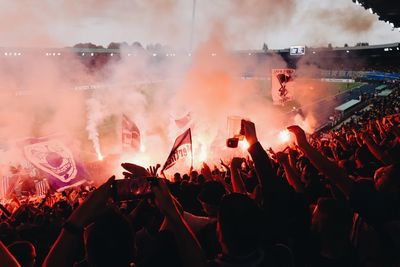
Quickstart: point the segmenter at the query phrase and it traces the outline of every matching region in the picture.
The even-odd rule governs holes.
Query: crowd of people
[[[115,196],[116,184],[113,177],[97,188],[74,188],[28,203],[19,203],[18,198],[1,207],[0,228],[0,266],[227,266],[400,266],[400,232],[400,90],[397,85],[389,97],[373,98],[369,106],[356,114],[346,123],[336,129],[308,136],[299,126],[289,126],[288,130],[294,135],[296,142],[279,152],[264,148],[257,138],[256,125],[250,121],[242,120],[243,133],[250,146],[248,158],[234,158],[229,162],[208,165],[204,163],[202,170],[193,170],[188,174],[175,174],[172,182],[161,178],[151,179],[151,193],[123,202]],[[158,176],[158,166],[147,169],[132,163],[122,163],[129,179]]]

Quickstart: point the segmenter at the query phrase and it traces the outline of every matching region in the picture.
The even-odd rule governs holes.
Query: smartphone
[[[131,177],[133,178],[115,179],[113,185],[113,196],[114,200],[119,201],[126,201],[138,199],[146,197],[151,197],[152,195],[151,187],[155,185],[158,182],[157,177]]]
[[[235,137],[231,138],[228,138],[226,142],[227,147],[231,148],[235,148],[238,147],[239,138]]]

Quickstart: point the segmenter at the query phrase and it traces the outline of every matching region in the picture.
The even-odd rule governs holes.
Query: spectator
[[[16,259],[20,264],[23,267],[31,267],[35,266],[36,256],[36,252],[35,248],[32,243],[31,243],[27,241],[17,241],[10,245],[8,248],[10,252]]]

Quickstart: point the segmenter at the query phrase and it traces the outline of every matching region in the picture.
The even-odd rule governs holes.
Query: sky
[[[106,46],[111,42],[124,42],[132,43],[139,40],[143,45],[158,43],[172,47],[178,50],[189,50],[193,4],[193,0],[112,0],[0,0],[0,46],[13,47],[58,47],[71,46],[77,43],[90,42]],[[348,0],[196,0],[196,14],[194,23],[193,42],[194,48],[208,39],[211,31],[217,28],[220,32],[226,47],[237,49],[260,49],[265,41],[270,49],[286,48],[292,45],[324,46],[330,43],[335,46],[342,46],[346,43],[353,45],[359,42],[368,42],[373,45],[400,41],[400,31],[392,29],[390,25],[378,20],[377,15],[371,14],[362,7]]]

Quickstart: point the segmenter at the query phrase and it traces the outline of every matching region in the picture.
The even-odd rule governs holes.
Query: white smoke
[[[102,160],[103,158],[100,148],[99,134],[97,128],[99,124],[100,124],[104,117],[104,114],[102,109],[102,105],[97,99],[93,98],[89,98],[86,102],[87,110],[87,122],[86,129],[88,133],[88,138],[92,141],[94,150],[95,150],[98,160]]]

